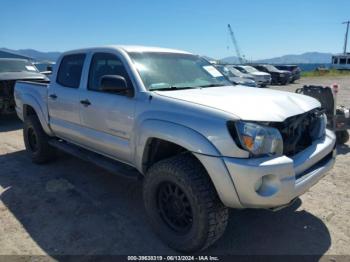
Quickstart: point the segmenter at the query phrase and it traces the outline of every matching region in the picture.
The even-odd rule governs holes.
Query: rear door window
[[[65,87],[74,88],[79,88],[82,72],[83,66],[86,54],[74,54],[72,55],[68,55],[64,57],[63,58],[60,64],[59,71],[58,69],[57,83]]]

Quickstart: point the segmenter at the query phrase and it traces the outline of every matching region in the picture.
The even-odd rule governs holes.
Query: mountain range
[[[294,54],[271,58],[252,61],[253,62],[261,63],[282,64],[325,64],[330,63],[332,54],[330,53],[311,52],[307,52],[302,54],[296,55]],[[61,53],[59,52],[43,52],[32,49],[23,49],[15,50],[4,48],[0,48],[1,51],[6,51],[23,55],[30,57],[36,60],[43,60],[56,61]],[[220,62],[229,63],[239,63],[238,58],[234,56],[224,57],[226,58],[219,59]],[[208,57],[205,58],[212,60],[218,60]]]
[[[280,64],[327,64],[331,62],[332,53],[308,52],[307,52],[302,54],[296,55],[294,54],[277,57],[266,59],[254,60],[253,63],[259,63]],[[229,56],[231,57],[227,57],[220,59],[220,62],[231,63],[239,63],[239,62],[238,58],[234,56]]]
[[[62,53],[58,52],[43,52],[32,49],[24,49],[14,50],[6,48],[0,48],[0,51],[3,51],[18,54],[26,56],[35,60],[39,60],[40,61],[45,60],[52,61],[56,61],[59,56]]]

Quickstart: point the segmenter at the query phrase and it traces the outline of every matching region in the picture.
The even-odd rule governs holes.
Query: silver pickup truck
[[[16,112],[24,122],[24,138],[26,149],[35,163],[44,163],[54,158],[55,151],[59,149],[95,163],[117,174],[142,178],[144,204],[150,223],[163,241],[176,250],[187,252],[201,250],[212,244],[224,233],[228,219],[228,208],[255,208],[278,209],[286,206],[320,180],[332,167],[335,161],[335,135],[326,128],[326,119],[318,101],[309,97],[292,93],[246,87],[234,86],[211,64],[199,56],[182,51],[159,48],[128,46],[112,46],[98,48],[82,49],[64,53],[57,62],[50,84],[18,82],[15,87]]]

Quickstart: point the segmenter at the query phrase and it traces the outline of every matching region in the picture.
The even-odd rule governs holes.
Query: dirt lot
[[[25,153],[22,138],[21,123],[14,117],[0,117],[0,255],[9,254],[34,255],[45,254],[54,255],[77,254],[175,254],[156,237],[146,222],[142,200],[140,182],[114,176],[90,164],[63,154],[55,162],[42,166],[32,164]],[[292,206],[278,212],[259,210],[232,210],[227,231],[217,243],[205,252],[205,254],[311,254],[318,256],[329,254],[350,254],[350,179],[349,168],[350,150],[349,145],[338,148],[338,158],[335,168],[319,183],[303,196]],[[336,81],[341,85],[340,102],[350,105],[350,78],[327,79],[323,78],[309,78],[287,87],[272,87],[278,89],[292,91],[305,83],[322,84],[331,84]]]

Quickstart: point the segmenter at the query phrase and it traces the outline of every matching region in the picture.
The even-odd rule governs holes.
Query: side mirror
[[[125,78],[119,75],[105,75],[101,77],[100,84],[100,90],[103,91],[121,93],[126,93],[129,97],[131,89],[128,88]]]

